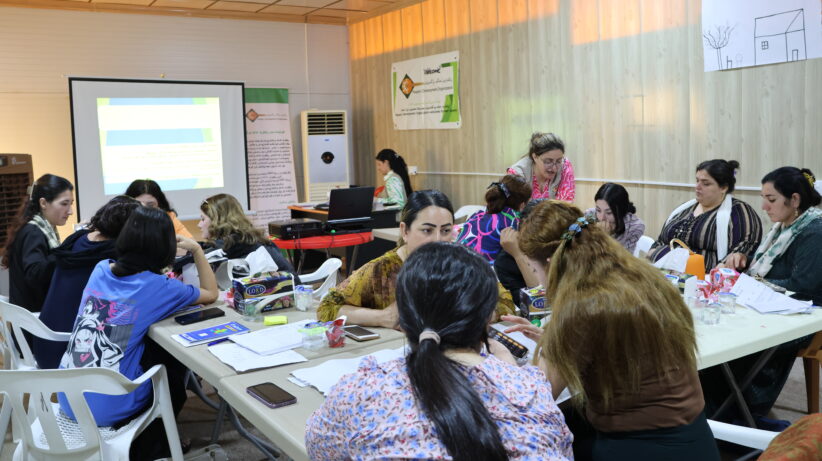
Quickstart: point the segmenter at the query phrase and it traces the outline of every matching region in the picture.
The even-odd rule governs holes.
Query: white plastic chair
[[[761,452],[767,448],[770,442],[780,433],[720,422],[708,419],[708,422],[715,439],[726,441],[758,450],[740,459],[755,459]]]
[[[639,257],[643,255],[649,253],[650,249],[655,242],[654,238],[644,235],[639,238],[636,244],[633,255],[636,257]]]
[[[308,274],[304,274],[299,276],[301,282],[305,284],[311,284],[323,281],[320,287],[314,290],[314,299],[319,301],[326,295],[329,289],[336,286],[339,270],[342,265],[342,261],[338,258],[329,258],[315,271]]]
[[[463,218],[467,218],[479,211],[483,211],[487,208],[485,206],[475,205],[464,205],[457,210],[454,215],[455,221]]]
[[[13,408],[12,417],[21,436],[14,435],[18,444],[13,460],[43,460],[47,459],[76,460],[98,459],[127,461],[131,442],[156,418],[162,418],[173,461],[182,461],[183,457],[169,392],[166,370],[162,365],[156,365],[133,381],[112,370],[101,368],[17,371],[13,370],[0,370],[0,393],[5,393]],[[83,393],[92,392],[110,395],[123,395],[131,392],[150,379],[154,390],[153,405],[126,425],[116,430],[109,427],[98,427],[85,399]],[[51,402],[53,394],[63,392],[70,404],[77,421],[73,421],[62,413],[59,404]],[[29,416],[27,416],[24,404],[24,394],[30,394]]]
[[[39,315],[31,312],[21,307],[5,301],[0,301],[0,319],[3,325],[2,330],[5,348],[10,362],[5,367],[12,370],[34,370],[38,368],[35,358],[23,333],[24,330],[39,338],[47,340],[62,342],[69,342],[71,332],[55,332],[40,321]],[[12,338],[16,338],[22,357],[18,354]],[[4,355],[4,365],[6,359]]]

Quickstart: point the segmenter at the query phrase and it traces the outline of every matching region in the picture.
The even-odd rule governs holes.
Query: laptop
[[[327,227],[327,231],[333,230],[337,233],[349,233],[366,231],[371,229],[371,215],[375,187],[353,187],[346,189],[331,189],[330,194]]]

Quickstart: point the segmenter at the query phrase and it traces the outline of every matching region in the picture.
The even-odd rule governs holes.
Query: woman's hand
[[[391,328],[400,331],[399,324],[398,310],[396,300],[383,310],[379,311],[378,326],[387,328]]]
[[[490,338],[488,342],[489,352],[500,360],[513,365],[518,365],[516,360],[508,349],[502,344],[498,341]]]
[[[719,264],[717,267],[723,268],[724,267],[731,268],[736,270],[741,271],[745,269],[747,265],[747,255],[740,253],[731,253],[725,258],[724,262]]]
[[[507,334],[518,331],[523,333],[528,338],[535,341],[539,340],[543,333],[543,329],[532,324],[526,319],[518,316],[510,315],[503,315],[499,320],[516,324],[503,331]]]
[[[202,249],[197,242],[190,238],[179,235],[176,235],[177,247],[184,250],[189,252],[194,253],[199,249]]]
[[[503,249],[509,254],[515,258],[520,252],[518,244],[518,231],[511,227],[506,227],[508,228],[503,229],[500,235],[500,242]]]

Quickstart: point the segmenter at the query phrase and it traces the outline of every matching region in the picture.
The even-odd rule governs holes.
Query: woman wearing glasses
[[[528,153],[516,163],[507,170],[508,174],[514,174],[530,180],[532,191],[531,199],[547,198],[573,202],[575,195],[575,182],[572,164],[565,156],[564,143],[558,136],[552,133],[535,132],[531,137]]]

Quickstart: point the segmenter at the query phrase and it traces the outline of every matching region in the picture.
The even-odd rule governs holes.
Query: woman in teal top
[[[412,191],[406,163],[403,158],[391,149],[382,149],[376,156],[376,167],[378,172],[383,175],[385,183],[385,189],[381,196],[376,199],[378,203],[392,203],[402,208],[405,204]]]

